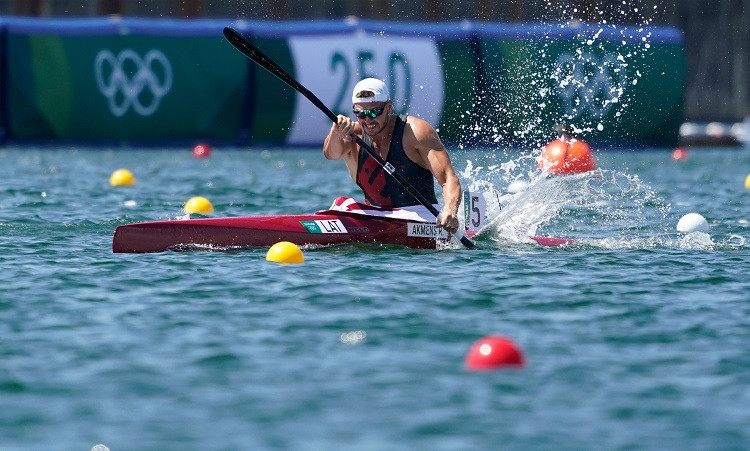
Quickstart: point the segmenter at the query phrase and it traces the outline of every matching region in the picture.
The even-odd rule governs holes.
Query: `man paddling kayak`
[[[345,115],[339,115],[324,142],[323,151],[326,158],[332,160],[344,159],[350,174],[357,185],[363,190],[367,203],[386,208],[398,208],[416,205],[420,203],[398,183],[388,176],[383,168],[352,139],[351,134],[355,133],[408,181],[432,204],[437,205],[433,181],[433,176],[442,187],[444,207],[436,224],[452,233],[460,227],[457,214],[461,198],[461,187],[451,163],[450,158],[437,133],[429,123],[413,116],[391,114],[394,108],[384,81],[373,78],[366,78],[357,83],[352,94],[353,113],[359,119],[355,122]]]

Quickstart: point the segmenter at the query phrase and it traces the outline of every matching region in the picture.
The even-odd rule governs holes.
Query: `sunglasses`
[[[367,117],[376,118],[382,114],[386,107],[380,107],[382,108],[377,108],[362,110],[352,109],[355,116],[361,119],[365,119]]]

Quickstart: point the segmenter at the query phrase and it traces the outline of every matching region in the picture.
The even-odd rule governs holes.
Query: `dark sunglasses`
[[[361,119],[368,117],[372,118],[376,118],[382,114],[386,107],[380,107],[382,108],[377,108],[362,110],[352,109],[355,116]]]

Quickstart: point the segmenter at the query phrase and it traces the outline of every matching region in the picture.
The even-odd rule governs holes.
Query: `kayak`
[[[346,212],[328,210],[312,214],[249,216],[144,222],[121,225],[116,228],[112,243],[112,250],[116,253],[149,253],[173,250],[250,248],[257,247],[269,247],[280,241],[288,241],[298,245],[316,245],[325,246],[358,243],[376,243],[386,245],[396,245],[420,249],[435,249],[450,238],[446,232],[432,223],[390,218],[365,216]],[[557,246],[573,243],[574,239],[534,236],[530,236],[532,240],[543,246]]]
[[[435,249],[440,241],[444,242],[449,239],[447,232],[432,223],[395,218],[368,216],[340,211],[327,210],[311,214],[251,216],[173,220],[135,223],[118,226],[113,236],[112,247],[114,253],[143,253],[198,248],[235,248],[268,247],[280,241],[288,241],[298,245],[334,245],[356,243],[373,243],[398,245],[422,249]]]
[[[171,220],[134,223],[117,226],[113,237],[112,248],[114,253],[148,253],[175,250],[269,247],[281,241],[287,241],[299,245],[313,245],[326,246],[357,243],[373,243],[385,245],[396,245],[420,249],[434,249],[445,246],[451,237],[445,230],[436,226],[434,217],[422,206],[387,209],[360,203],[351,198],[342,196],[335,199],[330,208],[310,214],[249,216]],[[528,237],[539,245],[553,247],[573,243],[574,239],[536,236]],[[466,229],[466,235],[470,237],[476,234],[476,230]]]

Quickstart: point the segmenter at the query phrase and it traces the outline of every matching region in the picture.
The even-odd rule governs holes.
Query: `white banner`
[[[389,88],[396,113],[409,113],[424,119],[434,126],[438,125],[443,111],[444,91],[443,71],[439,52],[433,38],[401,37],[358,32],[353,34],[322,36],[292,36],[288,41],[295,66],[295,78],[315,95],[335,113],[351,116],[351,95],[355,84],[363,78],[372,77],[383,79]],[[330,120],[302,95],[297,94],[293,123],[286,144],[299,145],[321,145],[331,126]]]

